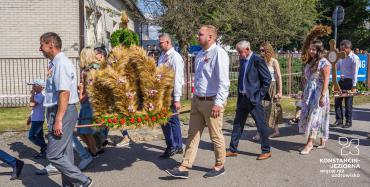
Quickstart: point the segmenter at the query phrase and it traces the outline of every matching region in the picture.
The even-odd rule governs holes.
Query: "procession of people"
[[[167,159],[177,154],[183,154],[183,159],[179,166],[165,170],[171,177],[189,179],[189,173],[197,157],[197,153],[203,130],[207,127],[213,146],[215,158],[214,163],[210,163],[210,170],[204,174],[204,178],[211,178],[226,174],[225,162],[231,157],[238,157],[238,147],[249,113],[255,123],[258,130],[252,140],[259,142],[261,151],[256,160],[272,159],[273,148],[270,143],[270,139],[281,136],[279,129],[282,117],[282,107],[280,103],[283,87],[280,66],[272,46],[269,42],[260,43],[259,53],[252,50],[250,42],[245,40],[240,40],[235,47],[239,55],[240,65],[238,77],[236,112],[234,118],[231,139],[227,148],[222,129],[224,114],[228,99],[230,83],[229,76],[229,55],[217,42],[219,35],[216,27],[211,25],[204,25],[199,28],[198,35],[198,42],[202,49],[197,55],[194,62],[194,95],[191,101],[189,128],[186,142],[184,142],[178,113],[181,109],[182,88],[184,84],[184,61],[182,57],[174,48],[174,42],[168,33],[159,34],[158,45],[161,52],[156,63],[158,67],[164,66],[173,70],[174,74],[171,109],[174,114],[162,128],[166,146],[165,150],[159,159]],[[33,85],[30,101],[32,112],[28,123],[32,126],[29,133],[29,140],[40,148],[40,152],[34,157],[38,159],[46,159],[51,163],[41,170],[35,172],[39,175],[45,175],[53,172],[62,174],[62,186],[91,186],[94,180],[81,172],[88,167],[99,154],[105,154],[104,149],[108,142],[109,127],[100,127],[96,128],[84,125],[93,124],[94,109],[90,102],[90,93],[86,86],[95,80],[91,75],[94,71],[98,71],[107,56],[107,51],[100,47],[82,49],[80,56],[80,66],[81,72],[76,72],[71,60],[62,52],[62,41],[59,35],[53,32],[46,32],[40,38],[40,50],[46,58],[50,60],[47,71],[47,81],[37,80],[29,84]],[[309,58],[303,69],[304,76],[300,108],[302,112],[296,118],[300,133],[306,134],[305,145],[299,153],[306,156],[314,147],[313,143],[316,138],[321,139],[317,149],[324,149],[329,138],[329,116],[330,108],[329,81],[331,64],[325,57],[326,53],[323,43],[319,40],[313,40],[308,49]],[[350,41],[345,40],[340,43],[340,49],[346,53],[346,58],[340,61],[337,66],[341,73],[339,84],[342,89],[356,91],[357,77],[359,62],[358,56],[351,51],[352,45]],[[352,112],[353,96],[344,98],[335,98],[335,107],[336,121],[334,125],[349,129],[352,125]],[[12,180],[20,176],[23,166],[23,162],[0,150],[0,159],[13,167]],[[127,131],[122,131],[122,141],[116,145],[129,146],[130,140]],[[45,118],[48,126],[47,142],[45,141],[42,128]],[[74,157],[74,151],[78,152],[80,163],[76,165]],[[343,118],[342,100],[345,100],[345,113]],[[80,140],[85,144],[86,148],[81,144]],[[78,103],[80,108],[78,113],[77,107]],[[75,125],[79,125],[76,131]]]

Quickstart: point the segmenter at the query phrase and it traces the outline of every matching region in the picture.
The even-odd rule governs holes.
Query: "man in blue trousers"
[[[163,65],[168,67],[174,70],[175,74],[174,83],[173,100],[173,104],[172,109],[175,114],[181,107],[180,100],[182,93],[182,86],[184,83],[184,63],[182,58],[180,54],[176,52],[172,45],[172,41],[169,34],[164,33],[159,36],[159,46],[162,52],[158,60],[158,67]],[[171,117],[166,125],[162,126],[162,128],[165,138],[167,147],[164,153],[159,157],[164,158],[168,158],[176,154],[183,154],[182,143],[182,137],[181,132],[180,121],[178,115],[175,115]]]

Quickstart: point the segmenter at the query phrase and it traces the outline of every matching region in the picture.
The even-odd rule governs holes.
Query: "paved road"
[[[235,158],[228,158],[226,164],[226,175],[213,179],[203,179],[203,175],[214,162],[213,147],[210,142],[208,132],[204,132],[194,167],[190,174],[191,179],[183,180],[169,178],[163,170],[175,166],[181,159],[181,155],[176,155],[173,159],[163,160],[158,158],[164,148],[164,141],[155,141],[148,143],[134,144],[129,148],[122,148],[108,147],[105,154],[97,158],[85,173],[93,179],[95,186],[107,186],[111,187],[128,186],[246,186],[370,186],[370,141],[367,137],[367,132],[370,132],[370,104],[354,107],[354,120],[352,129],[331,128],[330,139],[327,145],[327,149],[322,150],[316,149],[309,155],[301,156],[298,151],[302,146],[305,139],[303,135],[297,135],[297,126],[282,125],[281,129],[282,137],[271,140],[273,148],[273,158],[263,161],[256,161],[256,157],[259,152],[259,145],[250,140],[256,131],[255,128],[246,128],[240,144],[241,154]],[[1,142],[8,142],[0,144],[0,148],[9,152],[13,155],[18,156],[26,162],[24,171],[20,180],[9,182],[10,167],[0,167],[0,186],[59,186],[61,182],[60,176],[35,176],[33,171],[37,168],[42,168],[47,162],[30,159],[35,152],[34,148],[23,134],[1,134]],[[350,139],[359,139],[359,155],[341,156],[341,146],[338,142],[338,137],[346,137]],[[348,165],[342,164],[333,165],[327,162],[336,158],[350,158],[352,162]],[[231,125],[225,123],[224,132],[227,144],[230,140]],[[324,172],[331,172],[331,169],[335,174],[354,175],[358,177],[335,177]],[[348,149],[343,149],[343,153],[350,151],[354,154],[358,153],[354,144]],[[355,167],[341,169],[340,167]],[[329,168],[336,167],[336,169]]]

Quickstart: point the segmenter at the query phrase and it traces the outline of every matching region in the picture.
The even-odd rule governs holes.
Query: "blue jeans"
[[[122,131],[121,130],[122,136],[129,136],[128,131],[126,130]]]
[[[183,144],[182,139],[181,129],[180,124],[180,120],[178,116],[179,115],[173,115],[169,120],[166,125],[163,125],[161,126],[164,134],[167,147],[167,150],[171,150],[182,149]],[[173,113],[177,113],[176,109],[173,106],[172,111]]]
[[[78,154],[81,160],[82,159],[89,159],[91,157],[90,153],[86,150],[78,139],[74,134],[72,138],[73,142],[72,140],[72,145],[74,149]]]
[[[102,130],[101,128],[99,132],[103,138],[106,139],[108,138],[109,128],[105,127],[102,128]]]
[[[31,127],[29,133],[28,139],[34,144],[38,146],[42,149],[46,148],[47,146],[47,144],[45,142],[43,130],[43,127],[44,121],[32,121],[31,123]]]
[[[16,168],[16,158],[15,158],[7,153],[1,150],[0,151],[0,160],[4,162],[10,166],[14,168],[15,166]]]

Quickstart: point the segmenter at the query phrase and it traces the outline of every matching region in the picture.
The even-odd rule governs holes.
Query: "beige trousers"
[[[189,129],[187,143],[184,155],[184,159],[181,165],[186,167],[191,168],[196,156],[198,148],[202,133],[205,127],[208,126],[210,137],[212,142],[214,146],[215,160],[215,165],[223,165],[225,161],[226,155],[225,140],[222,132],[224,109],[227,103],[225,102],[224,107],[220,112],[220,116],[217,118],[211,118],[212,110],[213,105],[214,107],[214,101],[202,101],[195,97],[192,100],[190,115]]]

